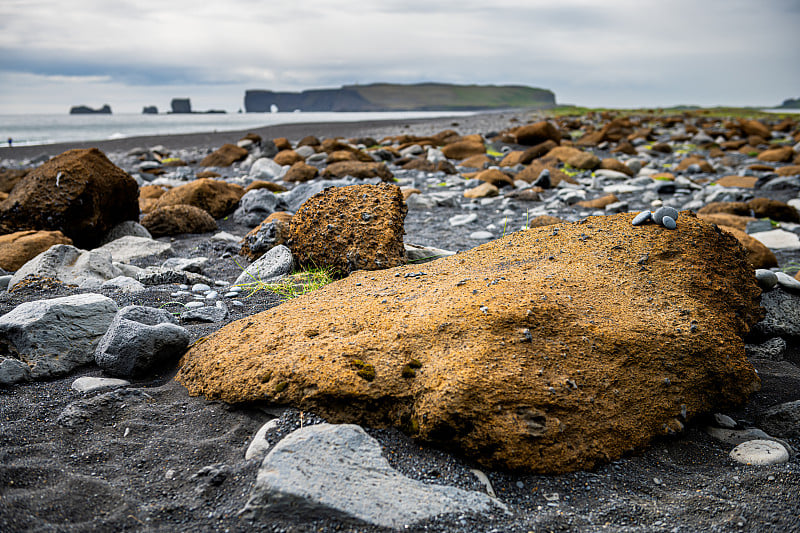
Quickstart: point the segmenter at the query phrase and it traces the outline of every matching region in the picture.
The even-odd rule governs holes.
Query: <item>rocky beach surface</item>
[[[662,531],[800,531],[800,215],[800,125],[795,118],[725,116],[702,110],[675,114],[652,111],[564,115],[511,111],[415,121],[277,126],[253,131],[120,140],[85,144],[0,149],[0,531]]]

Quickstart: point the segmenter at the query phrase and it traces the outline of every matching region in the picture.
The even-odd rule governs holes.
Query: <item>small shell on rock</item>
[[[652,213],[648,210],[640,212],[633,220],[632,223],[633,226],[638,226],[642,225],[648,221],[652,219]]]

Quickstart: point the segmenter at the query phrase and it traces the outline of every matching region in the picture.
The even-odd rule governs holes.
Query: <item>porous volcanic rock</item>
[[[231,165],[235,162],[245,159],[249,153],[247,149],[231,144],[225,144],[218,149],[207,156],[201,161],[200,166],[207,167],[226,167]]]
[[[155,209],[166,206],[183,204],[195,206],[207,212],[214,218],[222,218],[233,211],[241,198],[245,193],[244,188],[236,184],[231,184],[224,181],[207,178],[201,178],[171,189],[160,196],[154,205]]]
[[[145,215],[140,223],[155,237],[188,233],[206,233],[217,229],[216,221],[205,211],[195,206],[180,204],[160,207]]]
[[[273,247],[281,244],[285,244],[289,241],[290,235],[290,226],[289,221],[279,219],[278,217],[273,217],[274,213],[267,218],[267,219],[247,233],[240,242],[241,246],[238,254],[246,257],[252,261],[256,260]]]
[[[0,236],[0,268],[9,271],[16,271],[28,261],[56,244],[73,244],[71,240],[59,231],[42,231],[28,230]]]
[[[407,265],[384,271],[358,272],[314,292],[226,326],[186,352],[177,378],[194,395],[231,402],[266,400],[317,412],[331,421],[400,428],[417,438],[458,452],[486,466],[550,473],[589,468],[645,446],[655,437],[681,430],[684,419],[744,402],[759,385],[757,374],[746,358],[742,337],[761,316],[758,286],[739,243],[729,234],[683,211],[675,231],[654,224],[632,227],[633,214],[621,214],[517,232],[473,249],[423,265]]]
[[[0,203],[0,234],[26,230],[58,230],[71,239],[77,247],[89,249],[95,247],[112,227],[126,220],[138,220],[139,212],[137,182],[124,171],[115,165],[98,148],[69,150],[55,157],[29,172],[13,189],[6,200]]]
[[[778,262],[776,257],[772,251],[764,244],[744,231],[731,226],[719,225],[721,229],[730,233],[737,238],[746,251],[746,258],[749,264],[755,269],[767,269],[778,266]]]
[[[373,270],[391,268],[405,263],[405,252],[403,243],[404,225],[407,208],[400,188],[390,184],[360,185],[328,188],[308,199],[293,216],[290,225],[291,249],[299,264],[327,267],[345,274],[358,270]]]

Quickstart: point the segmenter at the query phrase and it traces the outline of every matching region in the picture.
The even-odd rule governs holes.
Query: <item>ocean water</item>
[[[272,125],[307,122],[353,122],[357,121],[426,118],[442,116],[461,116],[474,114],[470,112],[429,111],[424,112],[326,112],[195,114],[170,114],[148,115],[143,114],[79,115],[60,114],[0,115],[0,143],[5,144],[10,137],[14,146],[23,146],[82,141],[97,141],[149,135],[162,135],[224,131],[233,131]]]

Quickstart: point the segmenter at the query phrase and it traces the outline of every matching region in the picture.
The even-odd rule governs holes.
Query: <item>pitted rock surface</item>
[[[0,233],[11,233],[24,230],[58,230],[71,239],[76,247],[90,249],[98,245],[107,232],[117,224],[126,220],[139,220],[138,183],[124,171],[115,165],[98,148],[69,150],[55,157],[29,172],[10,193],[8,198],[0,203]]]
[[[232,323],[188,350],[177,378],[192,394],[232,402],[266,400],[316,412],[333,422],[399,427],[422,441],[449,448],[487,466],[548,473],[587,469],[647,445],[654,438],[680,429],[683,418],[741,403],[759,386],[758,376],[746,358],[742,337],[760,317],[759,289],[739,243],[730,235],[684,211],[677,232],[655,225],[631,226],[632,214],[614,215],[517,232],[471,250],[423,265],[410,265],[382,271],[361,272],[259,314]]]
[[[400,188],[389,184],[331,187],[307,200],[292,218],[290,226],[292,252],[299,263],[329,268],[342,273],[348,273],[358,270],[374,270],[390,268],[405,263],[405,252],[403,244],[404,222],[407,211]]]

